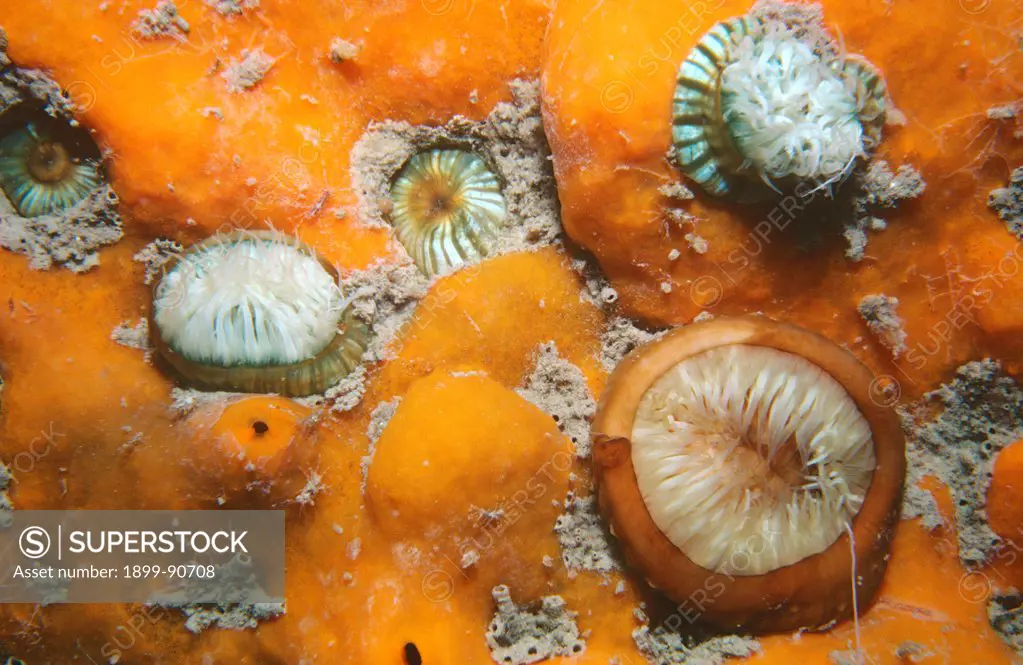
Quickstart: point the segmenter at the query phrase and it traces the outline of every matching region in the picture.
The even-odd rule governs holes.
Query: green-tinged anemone
[[[156,347],[160,359],[181,381],[199,389],[250,392],[272,392],[294,397],[322,392],[356,367],[369,342],[369,327],[355,316],[339,288],[337,271],[301,241],[278,232],[237,232],[217,235],[192,248],[169,267],[154,289],[152,318]]]
[[[506,206],[499,180],[479,155],[460,149],[433,149],[414,155],[396,176],[391,189],[393,208],[390,216],[399,240],[420,269],[429,276],[443,274],[463,265],[477,261],[491,254],[500,227],[506,218]]]
[[[673,138],[676,157],[683,171],[712,195],[754,199],[805,180],[819,187],[841,181],[880,140],[886,105],[886,86],[877,69],[861,58],[837,55],[818,34],[816,43],[786,25],[746,16],[716,24],[700,41],[680,67],[674,100]]]
[[[65,121],[39,113],[31,114],[8,112],[12,117],[6,118],[0,131],[0,187],[18,213],[26,218],[58,213],[73,206],[85,198],[103,182],[98,151],[85,130],[71,126]]]

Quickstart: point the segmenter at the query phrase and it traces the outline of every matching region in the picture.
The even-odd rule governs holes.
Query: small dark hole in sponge
[[[404,645],[404,658],[406,665],[422,665],[422,658],[418,649],[414,643],[410,642]]]
[[[269,427],[268,424],[262,421],[255,421],[252,426],[252,427],[256,435],[262,435],[269,431]]]

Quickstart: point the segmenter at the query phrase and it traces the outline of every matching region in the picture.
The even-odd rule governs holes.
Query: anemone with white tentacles
[[[853,615],[855,608],[867,606],[883,575],[891,531],[900,504],[905,462],[901,429],[896,415],[871,393],[876,384],[870,372],[846,351],[807,331],[758,317],[740,317],[690,325],[633,352],[612,374],[594,422],[595,471],[601,507],[628,558],[656,588],[680,603],[711,579],[721,578],[720,593],[701,619],[719,628],[768,632],[818,627]],[[856,594],[850,576],[855,565]]]
[[[700,41],[680,67],[674,100],[673,131],[675,154],[681,169],[712,195],[756,199],[807,180],[825,188],[844,179],[879,142],[887,104],[886,87],[879,71],[863,58],[843,54],[817,26],[809,37],[801,27],[752,14],[716,24]]]
[[[707,569],[739,575],[757,575],[823,551],[837,540],[862,504],[875,463],[869,426],[845,391],[831,377],[798,356],[767,348],[736,345],[711,350],[680,362],[650,387],[640,404],[632,432],[633,462],[641,491],[657,526],[694,561]]]
[[[252,232],[238,231],[217,235],[194,247],[169,266],[154,290],[152,320],[159,359],[183,382],[202,389],[278,393],[295,396],[321,392],[355,368],[368,342],[368,329],[351,314],[339,286],[336,270],[298,239],[273,231]]]

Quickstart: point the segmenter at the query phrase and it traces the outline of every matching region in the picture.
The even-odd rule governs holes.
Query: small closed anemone
[[[845,350],[806,330],[758,317],[720,318],[679,329],[629,355],[612,373],[594,421],[594,469],[600,507],[627,556],[652,585],[680,604],[701,598],[699,620],[715,628],[759,633],[821,628],[864,609],[880,585],[901,497],[905,467],[903,435],[895,413],[870,399],[875,383],[870,371]]]
[[[827,187],[844,179],[861,159],[880,142],[886,107],[886,86],[878,70],[861,58],[840,55],[821,33],[813,40],[784,23],[746,16],[719,23],[704,36],[681,65],[674,99],[673,134],[675,153],[682,170],[711,194],[754,200],[804,181],[812,181],[816,187]]]
[[[179,380],[198,389],[271,393],[299,396],[322,392],[355,368],[368,343],[368,329],[347,306],[339,287],[337,271],[311,248],[292,237],[273,231],[256,232],[238,231],[219,234],[197,245],[169,266],[154,290],[152,320],[158,357]]]
[[[499,230],[506,218],[506,205],[499,180],[480,155],[461,149],[432,149],[415,155],[402,167],[393,182],[391,190],[392,207],[390,218],[399,240],[419,268],[428,276],[444,274],[463,265],[473,263],[491,254]]]
[[[103,182],[99,151],[85,129],[72,126],[65,120],[49,116],[45,112],[22,106],[6,111],[0,120],[0,187],[19,215],[29,218],[58,213],[73,206],[85,198]]]

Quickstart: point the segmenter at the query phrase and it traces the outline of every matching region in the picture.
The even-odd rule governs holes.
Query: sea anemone
[[[279,233],[240,231],[217,235],[191,249],[167,269],[154,290],[152,315],[159,358],[182,381],[201,389],[252,392],[273,392],[293,396],[322,392],[353,369],[368,344],[368,330],[348,308],[338,285],[337,271],[301,241]]]
[[[828,44],[815,43],[784,24],[748,16],[719,23],[704,36],[680,67],[674,102],[673,136],[676,155],[683,171],[713,195],[733,194],[742,198],[759,198],[773,190],[809,180],[823,187],[845,179],[859,159],[879,143],[885,110],[885,85],[878,71],[864,60],[832,53]]]
[[[422,271],[429,276],[443,274],[463,265],[477,261],[491,254],[498,230],[506,219],[506,206],[499,179],[479,155],[460,149],[433,149],[414,155],[395,177],[391,191],[393,207],[390,218],[399,240]]]
[[[905,467],[903,439],[896,414],[871,400],[872,374],[846,351],[805,330],[756,317],[739,317],[687,326],[633,352],[612,374],[595,420],[595,467],[600,505],[629,558],[654,586],[679,603],[698,593],[715,595],[700,619],[719,628],[768,632],[821,627],[865,607],[879,586],[900,501]]]
[[[71,207],[86,197],[103,182],[98,150],[84,129],[72,126],[62,119],[53,118],[41,111],[35,112],[16,107],[4,114],[0,127],[0,187],[18,213],[27,218],[56,213]]]

